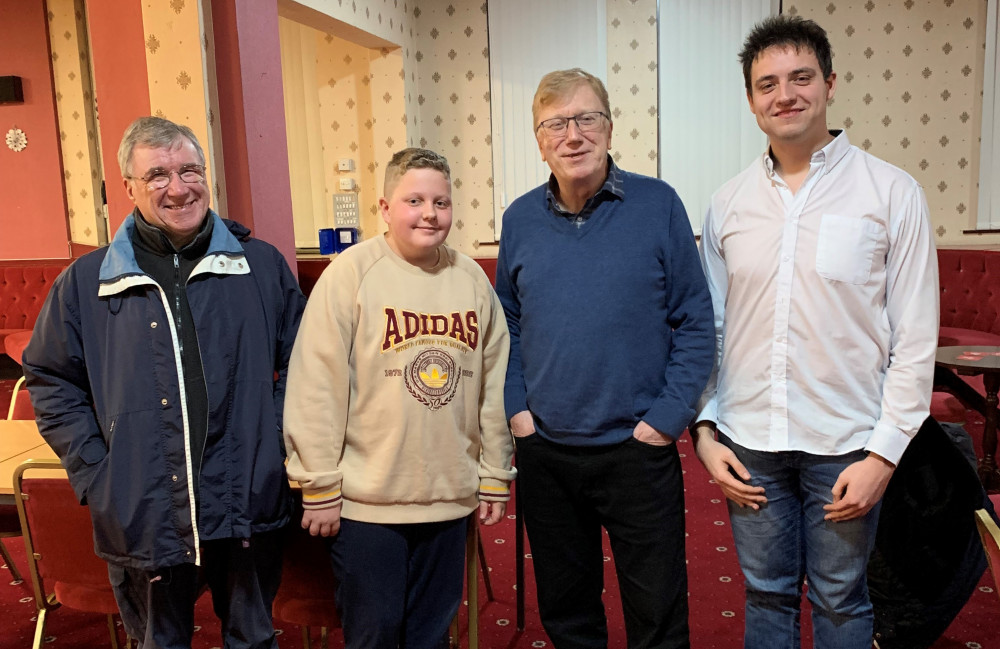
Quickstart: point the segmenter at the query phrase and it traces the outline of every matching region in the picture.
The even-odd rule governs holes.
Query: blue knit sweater
[[[580,446],[614,444],[627,439],[640,419],[675,440],[694,416],[694,405],[707,381],[713,362],[715,340],[712,306],[687,215],[675,190],[660,180],[620,171],[623,177],[623,198],[604,191],[594,212],[580,227],[549,209],[544,184],[514,201],[505,213],[498,260],[496,289],[505,310],[512,340],[505,391],[506,417],[530,409],[540,435],[556,443]]]

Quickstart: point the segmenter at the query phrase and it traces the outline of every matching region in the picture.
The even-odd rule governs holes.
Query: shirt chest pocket
[[[864,219],[833,214],[823,214],[817,241],[816,264],[816,272],[825,279],[853,284],[865,284],[870,278],[875,254],[881,238],[882,227],[879,223]]]

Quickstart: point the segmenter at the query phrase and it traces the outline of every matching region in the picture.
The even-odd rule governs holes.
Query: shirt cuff
[[[901,458],[912,438],[891,424],[880,421],[876,424],[869,441],[865,448],[868,452],[877,454],[897,466]]]

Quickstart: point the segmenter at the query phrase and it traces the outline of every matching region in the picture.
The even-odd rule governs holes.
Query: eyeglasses
[[[125,176],[129,179],[142,181],[146,185],[147,189],[154,190],[158,190],[166,188],[170,183],[172,175],[176,173],[179,178],[183,183],[190,184],[196,184],[204,181],[206,169],[204,165],[196,164],[188,164],[175,171],[170,171],[160,168],[151,169],[144,177]]]
[[[607,115],[599,111],[581,113],[571,117],[555,117],[540,122],[536,128],[536,134],[539,129],[543,129],[549,136],[560,136],[567,132],[568,125],[571,120],[575,122],[580,132],[591,132],[599,129],[602,125],[602,118],[608,119]]]

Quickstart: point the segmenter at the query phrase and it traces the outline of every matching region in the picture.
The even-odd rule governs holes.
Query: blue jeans
[[[861,518],[843,522],[825,522],[823,506],[832,502],[832,487],[845,467],[866,457],[862,450],[836,456],[823,456],[800,452],[763,452],[745,449],[721,434],[719,439],[731,449],[751,474],[751,484],[764,487],[767,503],[757,511],[728,502],[734,539],[746,584],[746,612],[745,649],[798,649],[800,645],[800,609],[803,580],[807,579],[807,595],[812,605],[814,645],[817,649],[869,649],[872,645],[873,613],[866,582],[867,563],[875,541],[879,505]]]

